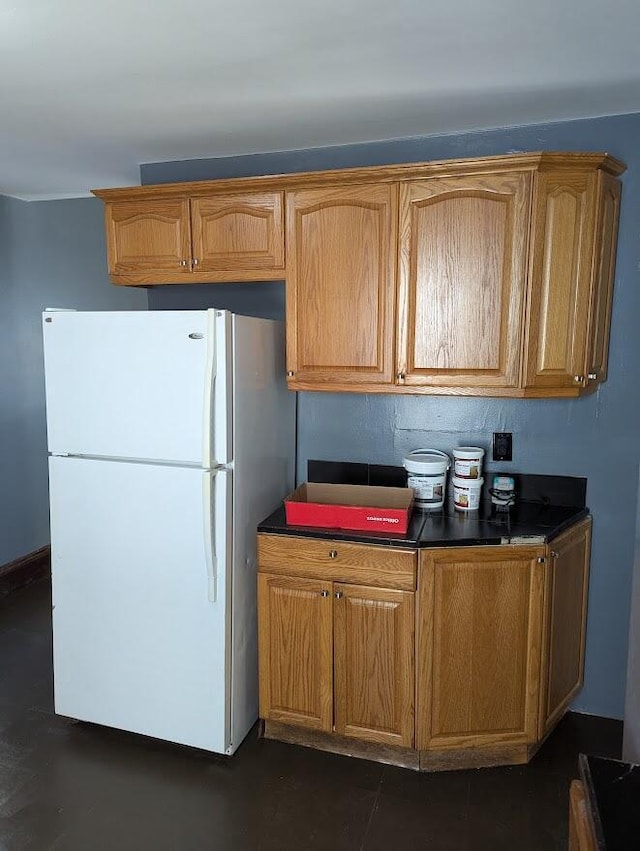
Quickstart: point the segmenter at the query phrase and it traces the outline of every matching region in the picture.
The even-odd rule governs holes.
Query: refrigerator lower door
[[[55,710],[59,714],[225,754],[230,745],[229,655],[230,622],[227,616],[228,508],[228,471],[204,472],[198,469],[86,459],[50,457]]]

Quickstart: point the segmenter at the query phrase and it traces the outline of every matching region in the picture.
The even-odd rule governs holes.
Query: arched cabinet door
[[[267,192],[263,193],[244,193],[195,197],[191,201],[191,216],[193,239],[193,258],[196,272],[224,272],[231,273],[235,271],[284,269],[284,227],[283,192]]]
[[[530,208],[531,175],[522,171],[436,178],[402,183],[400,191],[399,273],[397,369],[401,385],[465,388],[517,387],[519,383]]]
[[[182,275],[189,276],[191,271],[191,243],[188,199],[175,199],[108,202],[106,206],[106,223],[109,273],[113,276],[165,272],[179,280]]]
[[[525,387],[542,389],[584,388],[588,380],[586,365],[591,285],[594,278],[593,271],[597,186],[598,174],[594,171],[551,171],[537,174],[533,213],[533,248],[531,262],[529,328],[526,358]]]
[[[297,389],[321,389],[323,385],[336,389],[366,389],[367,385],[391,384],[393,380],[393,349],[395,321],[395,251],[397,227],[397,186],[393,184],[374,184],[294,191],[287,194],[287,368],[290,387]]]

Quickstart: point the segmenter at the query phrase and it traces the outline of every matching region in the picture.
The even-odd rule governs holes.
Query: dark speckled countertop
[[[581,755],[579,759],[580,775],[585,787],[593,817],[598,851],[636,851],[640,846],[640,765],[633,764],[607,758]]]
[[[406,534],[400,535],[387,532],[361,532],[337,529],[287,525],[284,506],[281,506],[259,525],[258,532],[303,536],[323,539],[340,540],[408,548],[453,546],[548,543],[564,530],[589,514],[585,502],[586,480],[572,477],[541,476],[517,474],[517,492],[523,496],[509,514],[493,514],[489,502],[484,502],[478,511],[460,512],[454,509],[450,501],[440,510],[431,512],[414,509]],[[403,468],[344,463],[309,461],[308,480],[360,484],[403,486],[407,483]]]

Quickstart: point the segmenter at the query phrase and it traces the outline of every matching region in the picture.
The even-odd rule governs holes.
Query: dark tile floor
[[[41,581],[0,601],[0,851],[209,851],[341,851],[486,850],[550,851],[567,848],[568,783],[576,775],[578,752],[620,757],[622,723],[570,713],[562,722],[529,766],[425,775],[259,739],[253,732],[230,761],[184,748],[59,718],[53,714],[49,587]]]

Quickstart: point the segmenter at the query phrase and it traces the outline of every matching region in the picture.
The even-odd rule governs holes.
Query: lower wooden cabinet
[[[550,546],[546,573],[544,642],[543,647],[543,673],[540,714],[540,737],[546,735],[561,717],[582,685],[583,679],[591,532],[591,518],[587,518],[555,539]]]
[[[259,620],[260,710],[261,717],[321,730],[331,730],[333,722],[332,600],[330,594],[331,583],[315,580],[265,575],[259,575],[258,598]]]
[[[260,714],[262,718],[373,742],[410,747],[414,741],[414,592],[351,585],[343,583],[259,574]]]
[[[591,518],[584,519],[546,545],[442,547],[417,550],[271,534],[259,535],[259,598],[260,717],[266,721],[266,736],[425,770],[464,768],[527,762],[568,707],[583,682]]]
[[[334,728],[337,733],[370,741],[407,746],[414,745],[414,592],[384,589],[335,583],[334,588]]]
[[[421,750],[529,743],[537,740],[538,692],[542,627],[545,559],[543,547],[469,547],[423,550],[420,555],[418,590],[419,597],[417,746]]]

